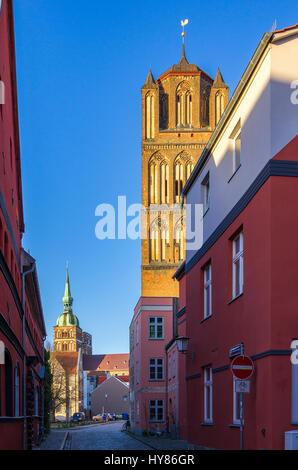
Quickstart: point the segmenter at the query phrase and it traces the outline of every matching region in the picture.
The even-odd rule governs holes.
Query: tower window
[[[146,95],[145,102],[145,128],[146,132],[145,133],[146,139],[153,139],[154,137],[154,99],[153,95],[149,93],[149,94]]]

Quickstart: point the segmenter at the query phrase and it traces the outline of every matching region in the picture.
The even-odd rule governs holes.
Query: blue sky
[[[70,278],[75,312],[82,328],[93,335],[93,353],[114,353],[129,352],[128,329],[134,307],[140,295],[140,241],[98,241],[95,236],[95,207],[101,203],[117,204],[117,195],[126,195],[128,204],[141,201],[141,134],[140,91],[151,65],[155,78],[179,60],[181,53],[181,19],[188,18],[189,24],[186,29],[186,54],[189,61],[196,64],[214,77],[219,65],[225,81],[233,91],[264,32],[269,31],[276,17],[278,29],[298,22],[298,15],[293,2],[285,1],[189,1],[186,6],[180,1],[120,1],[106,2],[99,0],[14,0],[23,187],[26,230],[23,245],[37,260],[42,299],[49,341],[52,341],[52,328],[62,310],[66,260],[70,262]]]

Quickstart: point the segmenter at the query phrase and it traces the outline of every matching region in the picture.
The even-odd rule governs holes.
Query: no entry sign
[[[241,355],[235,358],[232,362],[231,366],[231,370],[235,378],[243,380],[249,379],[248,378],[252,375],[254,367],[252,360],[247,356]]]

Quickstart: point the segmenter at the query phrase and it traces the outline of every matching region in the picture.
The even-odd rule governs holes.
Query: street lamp
[[[179,352],[186,353],[188,350],[189,340],[190,338],[185,336],[181,336],[176,339],[177,343],[177,347]]]

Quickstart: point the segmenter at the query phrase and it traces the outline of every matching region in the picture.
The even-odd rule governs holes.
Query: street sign
[[[232,361],[231,366],[231,370],[233,374],[236,379],[246,380],[247,379],[252,375],[254,368],[253,362],[252,361],[248,356],[240,355],[239,355]]]
[[[250,381],[248,380],[242,380],[236,379],[235,382],[235,391],[239,393],[249,393],[250,391]]]

